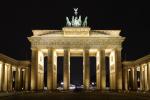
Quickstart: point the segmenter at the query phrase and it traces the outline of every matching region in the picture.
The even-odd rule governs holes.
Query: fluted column
[[[25,71],[26,69],[25,74],[25,89],[26,91],[29,90],[29,68],[27,66],[26,68]]]
[[[128,68],[124,67],[123,70],[124,82],[124,89],[127,90],[128,90]]]
[[[103,90],[107,89],[106,88],[106,72],[105,59],[105,50],[99,50],[100,55],[99,53],[100,57],[99,55],[100,58],[99,61],[100,59],[100,88]]]
[[[6,91],[8,90],[8,86],[7,88],[8,84],[8,79],[7,81],[8,73],[8,64],[5,63],[4,68],[4,79],[3,90]]]
[[[97,53],[97,68],[96,69],[97,73],[96,77],[97,81],[97,89],[100,89],[105,90],[106,88],[106,74],[105,61],[105,50],[101,49],[99,49]]]
[[[140,89],[143,90],[144,89],[144,85],[143,72],[143,67],[144,66],[140,65]]]
[[[64,90],[68,90],[70,85],[70,53],[68,49],[64,49],[64,58],[63,71],[63,76],[64,86]]]
[[[54,56],[53,50],[54,49],[50,48],[48,50],[48,58],[47,71],[47,86],[48,90],[52,90],[53,88],[53,67],[54,63],[53,65],[54,61],[54,58],[53,60]]]
[[[147,64],[144,64],[144,78],[145,82],[144,80],[145,87],[145,91],[148,91],[149,90],[148,83],[148,77],[147,76],[148,72],[148,68]]]
[[[21,78],[20,80],[21,74],[21,67],[20,69],[18,65],[16,68],[15,83],[15,90],[21,90]]]
[[[15,76],[15,90],[18,90],[18,76],[19,72],[18,71],[18,67],[16,67]]]
[[[122,71],[121,58],[121,49],[116,49],[115,52],[115,63],[116,67],[115,65],[116,69],[115,67],[116,71],[116,89],[118,90],[122,90]]]
[[[54,62],[53,65],[54,63],[53,68],[53,89],[56,90],[57,88],[57,55],[55,50],[54,52],[54,59],[53,57],[54,61],[53,59]]]
[[[34,48],[32,50],[32,55],[31,68],[31,90],[37,90],[38,88],[38,49]]]
[[[4,86],[5,82],[4,84],[5,78],[5,63],[3,61],[2,66],[2,76],[1,79],[2,77],[1,81],[2,83],[1,84],[1,88],[3,92],[4,90],[4,88],[5,84]]]
[[[0,93],[2,90],[2,62],[0,60]]]
[[[147,75],[148,85],[148,89],[150,92],[150,62],[148,62],[147,65]]]
[[[7,70],[8,74],[8,79],[7,77],[8,81],[7,79],[8,83],[8,91],[12,91],[12,65],[9,65],[8,68],[8,72]]]
[[[98,51],[97,50],[96,59],[96,87],[99,91],[100,89],[100,58],[99,55],[100,57],[100,52]]]
[[[89,89],[90,81],[90,70],[89,57],[89,49],[84,49],[83,54],[83,81],[84,89]]]
[[[134,77],[133,86],[133,90],[137,90],[137,68],[138,67],[134,66]]]

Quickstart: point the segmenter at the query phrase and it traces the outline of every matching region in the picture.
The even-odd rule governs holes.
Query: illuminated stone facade
[[[124,83],[123,85],[125,90],[136,90],[149,91],[150,89],[150,55],[148,55],[146,56],[141,58],[134,61],[127,61],[123,62],[123,77],[124,75],[123,80],[124,78],[123,83]]]
[[[5,55],[1,54],[0,55],[0,91],[14,91],[18,90],[16,91],[25,90],[30,90],[30,62],[28,61],[18,61]]]
[[[64,56],[63,67],[63,72],[64,90],[68,90],[70,85],[70,57],[73,56],[83,56],[83,83],[84,89],[88,90],[90,85],[90,72],[89,57],[91,56],[95,56],[96,58],[96,81],[97,89],[101,90],[105,90],[106,88],[106,75],[105,58],[106,56],[110,58],[109,63],[110,61],[110,89],[115,90],[122,90],[122,71],[121,58],[122,42],[124,41],[124,37],[119,36],[121,30],[92,30],[88,27],[65,27],[61,30],[33,30],[33,36],[29,37],[28,38],[31,43],[32,56],[31,65],[31,90],[40,90],[44,88],[44,57],[47,56],[48,58],[47,65],[47,86],[48,90],[55,90],[57,87],[57,57],[60,56]]]

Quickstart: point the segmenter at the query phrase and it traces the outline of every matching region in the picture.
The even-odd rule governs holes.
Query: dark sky
[[[150,18],[149,13],[150,12],[148,2],[137,2],[139,1],[134,2],[123,0],[118,1],[114,0],[96,0],[98,1],[92,0],[88,1],[88,0],[83,1],[79,0],[71,0],[67,1],[63,0],[53,0],[55,1],[49,0],[50,1],[38,0],[32,1],[22,0],[18,1],[12,0],[11,2],[5,1],[7,2],[2,3],[1,14],[0,13],[1,19],[0,23],[1,27],[0,46],[0,52],[5,54],[16,59],[26,59],[30,60],[31,54],[29,41],[26,38],[32,35],[31,29],[62,29],[63,26],[65,26],[65,16],[69,17],[73,15],[73,8],[78,6],[79,10],[79,14],[83,16],[88,16],[88,25],[93,29],[122,29],[121,35],[127,38],[123,44],[122,59],[133,60],[141,57],[146,55],[150,53],[150,44],[149,46],[150,41],[149,36],[150,32],[149,31],[150,27],[149,18]]]

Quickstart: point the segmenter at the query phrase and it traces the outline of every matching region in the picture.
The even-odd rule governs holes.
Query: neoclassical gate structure
[[[44,57],[46,56],[48,57],[47,68],[47,86],[48,90],[52,90],[57,88],[57,57],[60,56],[64,56],[63,67],[63,74],[64,88],[65,90],[69,89],[70,81],[70,57],[73,56],[83,56],[83,81],[84,89],[89,89],[90,80],[90,76],[89,57],[91,56],[95,56],[96,58],[96,79],[97,89],[102,89],[100,90],[106,89],[106,75],[105,58],[106,56],[110,58],[109,63],[110,61],[110,89],[117,89],[121,90],[122,88],[122,76],[121,55],[121,51],[122,47],[121,45],[124,40],[124,37],[119,36],[120,30],[91,30],[90,27],[65,27],[61,30],[33,30],[33,36],[29,37],[28,38],[31,43],[32,54],[31,73],[31,90],[38,90],[43,89],[44,85],[43,81],[44,71]]]
[[[70,85],[70,57],[73,56],[83,56],[83,83],[84,89],[89,89],[90,83],[90,72],[89,57],[91,56],[95,56],[96,58],[96,79],[97,89],[101,89],[102,90],[106,89],[106,67],[105,58],[106,56],[110,58],[109,63],[110,63],[109,68],[110,66],[110,89],[121,90],[122,88],[122,75],[121,56],[122,42],[123,42],[125,38],[120,36],[119,33],[120,35],[121,30],[91,30],[91,28],[87,26],[87,19],[88,19],[87,15],[82,23],[81,16],[78,16],[78,8],[74,8],[75,13],[74,11],[75,16],[72,16],[72,20],[70,22],[69,17],[66,17],[66,27],[63,27],[62,30],[33,30],[33,36],[29,37],[28,38],[31,43],[32,54],[31,71],[31,90],[39,90],[43,89],[44,85],[44,58],[46,55],[48,59],[47,64],[47,86],[48,90],[55,90],[57,87],[57,58],[58,56],[62,56],[64,57],[63,66],[63,72],[64,90],[68,90]]]
[[[48,90],[57,90],[57,57],[63,56],[63,90],[69,90],[70,84],[70,68],[72,67],[70,63],[70,57],[83,57],[83,87],[86,91],[90,89],[90,69],[95,66],[90,67],[90,58],[91,56],[96,58],[96,89],[99,90],[106,90],[107,79],[109,79],[109,85],[110,90],[139,90],[150,91],[150,54],[144,57],[134,61],[127,61],[121,62],[121,58],[122,42],[126,39],[120,35],[121,30],[93,30],[87,26],[87,16],[82,23],[81,16],[77,15],[78,8],[74,8],[75,16],[72,16],[71,22],[67,16],[66,19],[66,27],[64,27],[60,30],[32,30],[33,36],[27,38],[31,43],[32,57],[31,61],[22,61],[16,60],[0,53],[0,91],[27,90],[43,90],[45,86],[44,79],[44,67],[47,72],[47,77],[46,75],[47,81],[46,86]],[[108,66],[109,68],[109,78],[106,75]],[[106,57],[110,59],[107,59],[108,63],[106,63]],[[44,60],[45,57],[47,57],[47,61]]]

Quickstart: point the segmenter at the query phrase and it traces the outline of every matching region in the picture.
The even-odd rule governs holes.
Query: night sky
[[[0,17],[1,21],[0,22],[1,27],[0,38],[0,53],[6,54],[6,55],[19,60],[31,60],[31,55],[30,44],[26,37],[32,36],[31,29],[62,29],[65,25],[65,16],[71,17],[73,14],[73,8],[78,6],[79,10],[79,14],[83,16],[88,16],[88,26],[92,29],[122,29],[121,36],[127,37],[123,44],[122,56],[122,60],[134,60],[138,58],[142,57],[150,53],[150,41],[149,37],[150,31],[149,32],[150,26],[150,18],[149,11],[150,13],[148,2],[140,2],[132,0],[129,1],[125,0],[115,1],[117,0],[96,0],[98,1],[92,0],[86,1],[76,0],[67,0],[69,1],[61,0],[53,0],[55,1],[49,0],[50,1],[39,0],[31,1],[24,0],[17,1],[13,0],[11,1],[1,2],[2,5]],[[77,60],[73,61],[77,63]]]

